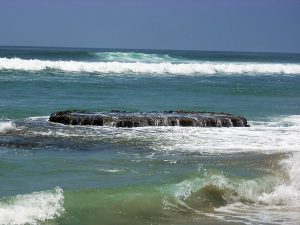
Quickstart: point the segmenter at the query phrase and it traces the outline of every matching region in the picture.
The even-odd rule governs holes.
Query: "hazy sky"
[[[45,46],[72,47],[121,48],[150,49],[188,49],[192,50],[249,51],[296,52],[300,53],[300,0],[105,0],[0,0],[0,45]]]

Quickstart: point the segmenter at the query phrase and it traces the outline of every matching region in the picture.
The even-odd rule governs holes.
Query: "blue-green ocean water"
[[[175,51],[43,48],[24,48],[2,47],[0,51],[0,224],[87,224],[91,225],[108,224],[300,224],[300,54]],[[67,109],[84,109],[94,111],[124,110],[129,111],[150,111],[181,110],[225,112],[244,116],[249,120],[250,128],[153,127],[129,128],[67,126],[48,122],[51,112]]]

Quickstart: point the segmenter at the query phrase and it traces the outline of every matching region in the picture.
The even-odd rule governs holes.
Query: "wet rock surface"
[[[90,112],[75,110],[66,110],[68,111],[55,112],[51,114],[49,121],[69,125],[83,125],[104,126],[127,127],[161,126],[180,126],[203,127],[245,127],[249,126],[246,119],[243,117],[224,113],[208,112],[171,111],[161,112],[136,112],[116,111],[116,110],[109,112]]]

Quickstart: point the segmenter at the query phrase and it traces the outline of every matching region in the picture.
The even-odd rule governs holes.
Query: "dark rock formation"
[[[57,123],[76,125],[85,125],[104,126],[127,127],[159,126],[182,126],[205,127],[247,127],[247,120],[242,117],[224,113],[204,112],[171,111],[165,112],[123,112],[114,110],[110,112],[89,112],[76,110],[72,111],[66,111],[56,112],[50,115],[49,121]]]

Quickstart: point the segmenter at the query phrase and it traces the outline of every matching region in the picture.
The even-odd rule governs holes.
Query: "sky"
[[[188,50],[223,51],[285,52],[300,53],[300,0],[105,0],[0,0],[0,46],[34,46],[67,47],[113,48],[132,49],[165,49]]]

